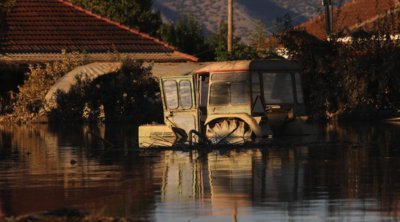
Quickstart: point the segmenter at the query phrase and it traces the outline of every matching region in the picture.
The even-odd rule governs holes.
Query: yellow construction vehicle
[[[139,127],[139,147],[143,148],[156,147],[169,147],[202,144],[225,145],[240,145],[250,143],[260,143],[271,140],[274,136],[287,133],[294,134],[303,134],[300,117],[305,116],[305,111],[300,74],[302,68],[296,61],[280,60],[218,62],[206,63],[184,75],[161,77],[160,84],[164,115],[164,125],[144,125]]]

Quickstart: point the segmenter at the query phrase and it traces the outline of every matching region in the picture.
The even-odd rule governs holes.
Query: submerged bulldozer
[[[300,75],[301,67],[297,62],[286,60],[267,60],[265,61],[242,61],[206,63],[183,75],[160,77],[160,85],[164,116],[164,124],[143,125],[139,127],[139,148],[187,146],[201,144],[224,145],[240,145],[252,143],[266,143],[276,136],[288,134],[293,135],[299,135],[304,134],[302,118],[305,114],[302,87]]]

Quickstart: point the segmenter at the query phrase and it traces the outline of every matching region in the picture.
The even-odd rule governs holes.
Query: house
[[[122,57],[128,57],[133,59],[158,62],[192,62],[197,61],[196,57],[182,53],[166,43],[141,32],[100,16],[73,4],[65,0],[16,0],[15,4],[7,14],[5,18],[6,24],[6,29],[0,40],[0,61],[7,62],[29,63],[38,62],[47,62],[59,59],[63,50],[70,52],[75,51],[84,52],[87,58],[92,61],[109,61],[115,59],[116,54]]]
[[[163,63],[176,63],[197,62],[197,58],[193,56],[177,51],[175,47],[171,46],[166,43],[132,28],[128,27],[79,7],[66,0],[15,0],[14,4],[5,16],[5,28],[0,36],[0,100],[10,91],[15,91],[23,81],[28,64],[48,62],[58,60],[63,56],[61,51],[82,53],[87,61],[114,61],[119,58],[128,58],[150,62]]]
[[[333,25],[332,23],[333,33],[341,33],[348,35],[357,30],[372,31],[376,30],[376,25],[380,25],[385,24],[386,28],[391,31],[393,35],[397,34],[398,28],[398,22],[400,10],[400,0],[354,0],[338,8],[333,9],[332,16]],[[298,29],[302,29],[322,40],[326,40],[328,36],[326,29],[326,24],[325,15],[321,15],[303,23],[296,27]]]

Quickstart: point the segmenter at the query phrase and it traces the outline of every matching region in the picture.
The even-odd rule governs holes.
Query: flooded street
[[[336,126],[321,126],[321,134],[310,137],[282,138],[273,145],[261,147],[207,151],[140,151],[136,149],[136,127],[106,126],[95,127],[83,126],[56,126],[44,125],[22,126],[0,126],[0,218],[34,213],[64,208],[77,208],[94,215],[131,218],[144,221],[397,221],[400,217],[400,124],[381,124],[376,125]]]

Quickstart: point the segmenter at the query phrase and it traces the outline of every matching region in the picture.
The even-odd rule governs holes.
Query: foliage
[[[33,120],[39,117],[39,112],[43,106],[44,97],[50,88],[59,78],[76,67],[84,64],[84,57],[78,53],[67,54],[63,52],[61,60],[50,63],[46,63],[45,65],[30,65],[26,80],[25,80],[23,85],[18,87],[18,93],[16,96],[15,101],[12,107],[13,111],[8,117],[16,121],[24,122]]]
[[[209,47],[206,43],[205,37],[202,28],[200,24],[194,17],[186,15],[182,15],[179,20],[175,23],[169,24],[163,24],[159,32],[162,40],[176,47],[181,51],[189,54],[194,55],[206,60],[209,59],[209,52],[208,54],[205,52],[209,51]]]
[[[78,79],[78,83],[67,93],[63,93],[59,92],[57,98],[58,108],[50,113],[50,117],[54,120],[71,121],[98,121],[105,117],[105,121],[133,121],[137,123],[148,122],[155,119],[159,119],[162,112],[159,98],[159,88],[155,79],[151,77],[151,66],[144,66],[142,62],[129,60],[125,60],[120,71],[99,77],[92,82],[84,81]]]
[[[291,57],[297,59],[302,63],[304,67],[302,79],[304,87],[303,87],[305,99],[309,113],[316,119],[322,119],[326,117],[326,113],[329,109],[327,102],[337,98],[332,95],[336,91],[334,86],[336,81],[333,78],[331,67],[329,61],[333,58],[332,54],[334,50],[328,42],[322,41],[314,37],[303,31],[288,31],[279,36],[279,38],[282,43],[289,52]]]
[[[265,42],[267,38],[266,35],[266,29],[265,25],[261,21],[257,21],[256,27],[253,33],[250,34],[249,39],[249,45],[256,50],[257,54],[261,57],[262,57],[266,56],[267,52],[267,50]]]
[[[7,12],[9,10],[15,5],[16,1],[17,0],[0,0],[0,11],[3,12]]]
[[[209,42],[211,49],[214,49],[215,60],[219,61],[234,60],[248,59],[252,59],[259,58],[255,49],[240,42],[240,37],[234,37],[233,42],[233,54],[229,54],[227,50],[227,41],[228,25],[224,22],[220,23],[220,28],[218,32],[213,34],[210,39]]]
[[[267,35],[267,29],[265,25],[262,21],[257,21],[254,31],[249,35],[249,45],[250,49],[255,50],[257,54],[256,58],[253,55],[252,59],[260,59],[277,58],[281,58],[282,53],[286,53],[282,51],[282,45],[279,36],[280,33],[284,33],[289,31],[293,28],[291,16],[288,13],[281,18],[277,18],[273,26],[269,28],[275,34]]]
[[[204,61],[215,61],[213,60],[222,61],[231,60],[252,59],[263,58],[267,57],[264,45],[262,42],[265,37],[264,26],[260,23],[258,27],[264,30],[258,30],[253,34],[254,39],[249,46],[242,43],[240,37],[234,37],[233,46],[233,53],[231,56],[227,51],[227,37],[228,27],[225,22],[221,22],[219,31],[213,34],[206,40],[200,24],[195,18],[184,14],[175,24],[164,24],[159,31],[162,40],[167,42],[172,45],[176,46],[180,51],[197,56]]]
[[[293,25],[293,21],[291,15],[286,13],[286,14],[281,17],[279,17],[274,21],[273,30],[272,32],[275,33],[283,33],[292,30],[294,26]]]
[[[93,11],[93,12],[119,22],[128,26],[137,28],[141,31],[148,33],[153,36],[159,37],[164,41],[176,47],[183,52],[194,55],[205,61],[215,60],[219,61],[228,60],[233,60],[261,58],[265,57],[265,53],[257,50],[258,49],[247,45],[240,42],[240,38],[235,37],[234,42],[233,55],[227,54],[227,27],[226,23],[222,23],[218,32],[211,35],[207,41],[200,24],[195,18],[189,15],[182,15],[176,23],[172,24],[162,24],[160,13],[156,12],[151,8],[153,4],[152,0],[132,0],[134,1],[122,0],[113,1],[101,0],[88,1],[82,0],[71,0],[75,3]]]
[[[0,0],[0,11],[1,15],[0,19],[3,19],[4,14],[6,13],[15,5],[16,1],[17,0]],[[0,20],[0,23],[4,21],[2,20]]]
[[[159,32],[163,41],[165,41],[177,47],[180,51],[200,57],[201,60],[209,61],[218,60],[216,61],[235,60],[259,58],[262,53],[258,53],[257,48],[252,45],[250,46],[244,44],[240,42],[240,38],[234,36],[233,49],[233,53],[231,56],[227,51],[227,36],[228,28],[227,24],[223,22],[220,24],[220,28],[218,32],[213,34],[206,40],[200,24],[194,17],[184,15],[174,24],[163,24]]]
[[[267,36],[266,34],[267,30],[266,27],[262,21],[257,21],[257,23],[255,29],[249,36],[249,47],[255,51],[257,55],[253,58],[265,59],[278,56],[278,52],[276,50],[279,48],[280,44],[278,39],[274,36]]]
[[[5,20],[5,18],[4,20],[6,14],[14,5],[16,1],[17,0],[0,0],[0,38],[2,38],[2,33],[6,33],[4,31],[6,27]]]
[[[374,119],[386,114],[395,115],[400,109],[400,93],[398,89],[400,85],[400,78],[397,73],[400,67],[398,57],[400,53],[400,46],[398,40],[392,40],[383,26],[374,28],[380,32],[359,31],[353,34],[351,42],[341,42],[339,36],[334,37],[329,41],[319,40],[303,31],[289,31],[282,34],[280,40],[288,50],[291,56],[301,61],[304,66],[304,74],[303,78],[306,99],[310,113],[317,119],[347,118],[364,119]]]
[[[0,10],[2,11],[6,11],[11,8],[15,4],[16,0],[0,0]]]
[[[160,13],[157,11],[153,11],[153,0],[117,0],[113,1],[99,0],[93,0],[89,1],[85,0],[72,0],[73,3],[80,5],[96,13],[128,26],[136,28],[143,32],[147,33],[154,36],[156,35],[162,23]]]

